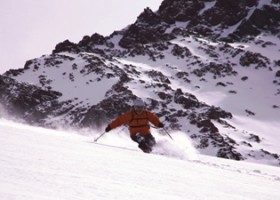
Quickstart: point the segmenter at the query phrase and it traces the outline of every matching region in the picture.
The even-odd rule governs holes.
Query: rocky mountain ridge
[[[27,61],[23,69],[11,70],[0,76],[0,98],[3,110],[31,124],[56,128],[62,126],[102,128],[111,120],[130,108],[131,102],[138,97],[143,98],[147,104],[147,108],[156,113],[171,131],[183,131],[191,137],[199,151],[205,154],[238,160],[246,159],[253,160],[261,159],[270,160],[274,164],[280,164],[279,151],[264,144],[278,145],[265,137],[267,133],[262,131],[254,133],[241,126],[236,121],[241,116],[256,120],[280,117],[279,109],[280,81],[279,38],[279,1],[249,0],[230,1],[218,0],[191,1],[175,0],[164,0],[156,13],[146,8],[139,16],[135,23],[122,30],[105,37],[96,33],[91,36],[85,36],[77,45],[67,40],[57,45],[52,54]],[[269,116],[265,115],[264,110],[269,110]],[[258,21],[258,19],[265,15],[265,19]]]

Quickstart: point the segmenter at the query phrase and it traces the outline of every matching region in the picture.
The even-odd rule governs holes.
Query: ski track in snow
[[[183,147],[179,134],[175,134],[173,143],[163,136],[157,137],[158,143],[164,146],[168,150],[173,150],[174,155],[167,156],[142,153],[126,135],[113,132],[108,133],[97,142],[102,144],[94,144],[93,140],[98,134],[85,136],[74,133],[69,133],[28,126],[0,119],[0,146],[0,200],[70,200],[105,199],[136,200],[140,199],[183,200],[187,199],[192,200],[206,199],[211,200],[223,199],[232,200],[247,199],[258,200],[273,200],[280,199],[280,169],[276,167],[204,156],[192,152],[192,147],[185,151],[185,158],[175,156],[177,151]]]

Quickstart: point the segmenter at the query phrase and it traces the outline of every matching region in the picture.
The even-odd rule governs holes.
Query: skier
[[[113,129],[122,125],[127,124],[129,125],[130,136],[132,140],[138,143],[138,147],[144,152],[146,153],[150,153],[151,152],[153,147],[156,143],[155,139],[151,133],[150,131],[150,127],[149,122],[150,122],[154,125],[160,128],[163,128],[164,126],[160,121],[158,117],[151,112],[145,108],[145,104],[143,100],[141,99],[136,99],[131,110],[120,116],[114,120],[106,127],[105,131],[108,132]]]

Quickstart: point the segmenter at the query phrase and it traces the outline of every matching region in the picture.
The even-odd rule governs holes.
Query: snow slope
[[[75,200],[100,199],[141,200],[145,199],[176,200],[182,199],[195,200],[205,199],[212,200],[222,199],[233,200],[245,199],[260,200],[273,200],[280,199],[280,169],[276,167],[222,159],[198,155],[192,150],[191,142],[179,145],[180,133],[174,137],[174,144],[169,143],[167,147],[176,146],[177,150],[186,145],[184,151],[175,153],[171,156],[165,156],[154,154],[144,154],[137,149],[135,144],[124,134],[122,129],[108,133],[98,141],[101,145],[94,144],[93,139],[101,133],[94,133],[87,135],[79,135],[75,133],[64,132],[32,127],[0,119],[0,200]],[[162,136],[156,135],[159,141],[171,141]],[[185,157],[177,155],[184,152]],[[120,148],[111,147],[113,145],[122,147]]]

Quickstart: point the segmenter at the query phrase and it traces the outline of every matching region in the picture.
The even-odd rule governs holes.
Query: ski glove
[[[111,129],[112,128],[108,125],[105,129],[106,132],[109,132]]]
[[[160,122],[158,126],[159,128],[163,128],[164,126],[164,124]]]

